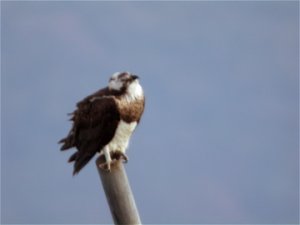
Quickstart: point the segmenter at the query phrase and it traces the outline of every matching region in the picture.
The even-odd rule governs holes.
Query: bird
[[[128,161],[128,157],[125,153],[128,147],[131,136],[139,123],[143,114],[145,106],[145,98],[143,89],[139,81],[139,76],[128,72],[116,72],[110,78],[107,87],[103,88],[84,98],[76,104],[76,108],[74,112],[69,114],[72,126],[67,136],[58,142],[62,145],[60,150],[64,151],[75,147],[76,152],[72,154],[67,162],[74,163],[73,175],[78,174],[85,165],[98,153],[105,159],[97,166],[106,171],[111,171],[111,166],[114,162],[119,160]]]

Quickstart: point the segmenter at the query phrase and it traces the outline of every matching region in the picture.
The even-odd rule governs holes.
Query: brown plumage
[[[140,87],[138,81],[135,81],[137,77],[126,72],[113,75],[108,87],[100,90],[91,95],[88,96],[76,104],[77,108],[71,115],[71,120],[73,125],[67,137],[59,141],[62,145],[61,150],[63,151],[74,147],[78,150],[69,158],[69,162],[74,162],[74,169],[73,174],[78,173],[93,157],[97,152],[101,153],[104,148],[114,146],[119,137],[114,139],[118,128],[122,121],[129,125],[133,122],[139,122],[144,109],[144,96],[137,92],[134,88],[137,84],[139,89]],[[127,147],[126,145],[124,149],[109,149],[110,154],[118,151],[124,153]],[[107,167],[110,168],[110,160],[108,157]],[[134,129],[127,134],[129,140],[132,131],[134,130]],[[135,96],[137,93],[140,95]]]

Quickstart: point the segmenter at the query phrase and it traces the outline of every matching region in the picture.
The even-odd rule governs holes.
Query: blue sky
[[[116,71],[130,71],[139,75],[147,97],[145,114],[131,141],[128,153],[130,160],[126,167],[143,223],[299,223],[299,116],[299,5],[298,1],[242,2],[237,1],[227,2],[73,2],[17,2],[1,2],[1,203],[2,223],[112,223],[111,218],[95,165],[92,161],[77,177],[72,177],[72,166],[66,162],[71,152],[60,152],[57,141],[68,133],[70,126],[66,114],[74,110],[75,103],[87,95],[107,85],[108,77]]]

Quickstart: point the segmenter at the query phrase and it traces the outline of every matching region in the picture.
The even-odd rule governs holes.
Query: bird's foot
[[[112,158],[118,160],[122,159],[124,163],[127,163],[129,159],[127,155],[121,151],[114,151],[112,155]]]
[[[111,165],[113,162],[113,160],[109,160],[111,161],[104,162],[99,164],[99,167],[103,170],[109,172],[111,171]]]
[[[101,163],[97,166],[100,166],[98,167],[105,171],[110,172],[111,170],[112,165],[120,160],[121,160],[125,163],[129,162],[127,161],[129,160],[127,155],[121,151],[115,151],[108,153],[106,158],[105,155],[105,154],[101,156]]]

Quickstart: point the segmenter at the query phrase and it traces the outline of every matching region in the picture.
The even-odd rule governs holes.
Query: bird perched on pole
[[[126,163],[129,160],[125,153],[129,143],[130,138],[140,120],[144,110],[145,100],[143,90],[139,82],[139,77],[128,72],[116,72],[111,77],[108,86],[88,96],[81,101],[77,103],[77,109],[71,114],[72,127],[69,134],[58,143],[62,144],[61,151],[76,147],[76,152],[69,158],[69,162],[74,162],[74,168],[73,175],[77,174],[93,157],[97,152],[105,158],[104,162],[99,165],[100,168],[110,171],[112,162],[123,159]]]

